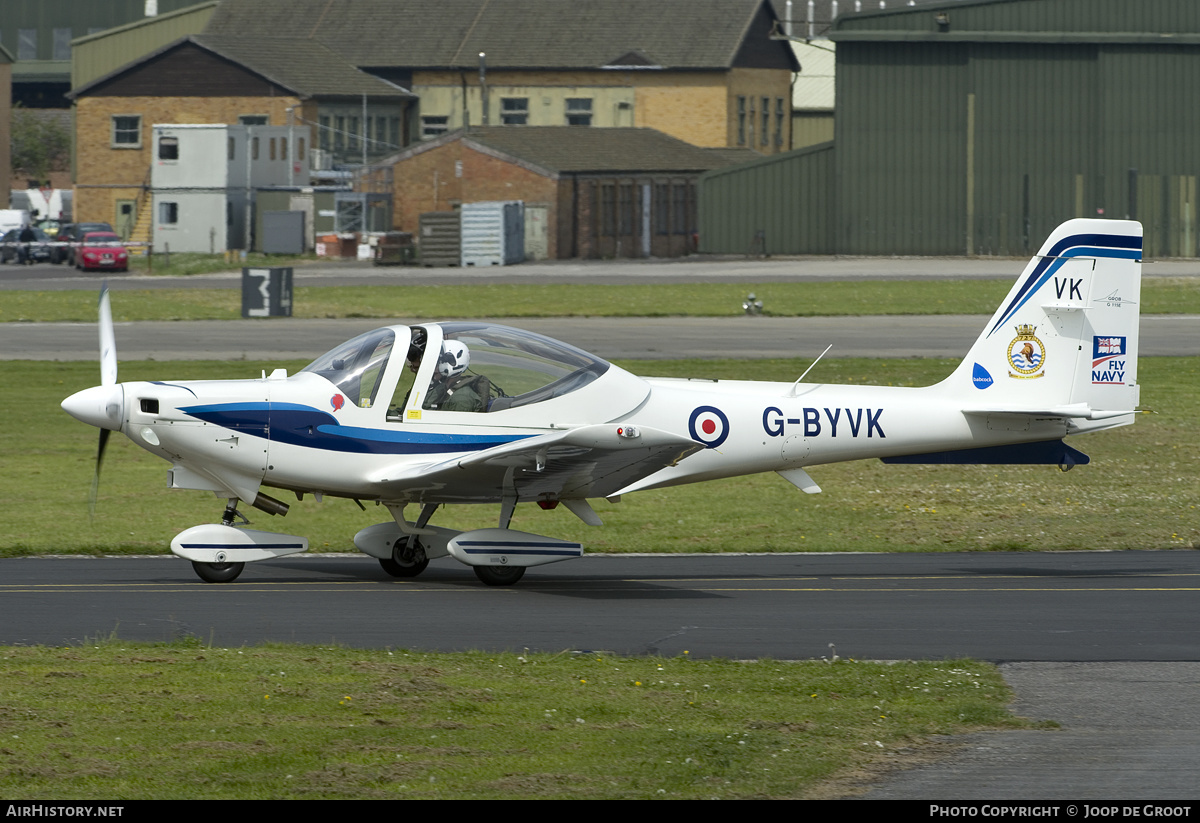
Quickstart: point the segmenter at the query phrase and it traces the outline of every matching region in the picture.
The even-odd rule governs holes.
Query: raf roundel
[[[725,414],[717,408],[712,406],[703,406],[695,408],[689,419],[689,434],[695,440],[704,444],[710,448],[717,448],[725,441],[729,433],[729,421]]]

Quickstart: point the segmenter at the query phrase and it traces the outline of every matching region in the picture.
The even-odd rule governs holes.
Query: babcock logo
[[[979,363],[975,363],[972,376],[972,383],[976,388],[981,390],[986,389],[992,385],[994,381],[989,372]]]

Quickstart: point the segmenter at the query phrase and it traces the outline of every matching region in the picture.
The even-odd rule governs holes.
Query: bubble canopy
[[[380,379],[395,346],[396,335],[392,328],[381,328],[358,336],[340,344],[315,360],[301,371],[320,375],[336,385],[343,394],[356,406],[368,406],[373,404],[380,385]]]
[[[498,390],[498,396],[492,401],[489,411],[500,411],[561,396],[587,386],[609,370],[611,364],[584,351],[556,340],[532,332],[501,326],[465,322],[440,324],[445,338],[466,344],[470,352],[472,372],[485,375]]]
[[[608,372],[611,366],[607,361],[560,341],[531,332],[498,325],[469,322],[438,323],[442,340],[453,340],[464,344],[470,352],[470,373],[486,376],[494,391],[486,411],[494,412],[540,402],[565,395],[587,386]],[[382,378],[392,358],[399,358],[398,367],[411,355],[406,340],[397,346],[397,332],[404,332],[403,327],[388,327],[371,331],[340,344],[316,359],[301,371],[320,375],[335,385],[355,406],[366,407],[374,405]],[[424,340],[428,336],[419,330],[413,339]]]

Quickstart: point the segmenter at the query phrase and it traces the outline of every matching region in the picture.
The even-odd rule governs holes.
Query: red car
[[[89,232],[84,235],[75,252],[76,268],[83,270],[94,269],[109,269],[120,271],[128,271],[128,251],[118,236],[111,232]]]

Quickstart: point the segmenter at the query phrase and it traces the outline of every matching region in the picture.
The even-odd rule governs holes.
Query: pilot
[[[463,375],[470,364],[470,353],[468,347],[459,341],[447,340],[442,343],[442,349],[437,364],[436,374],[430,386],[424,406],[428,409],[452,411],[481,412],[486,410],[485,401],[472,385],[477,378]]]

